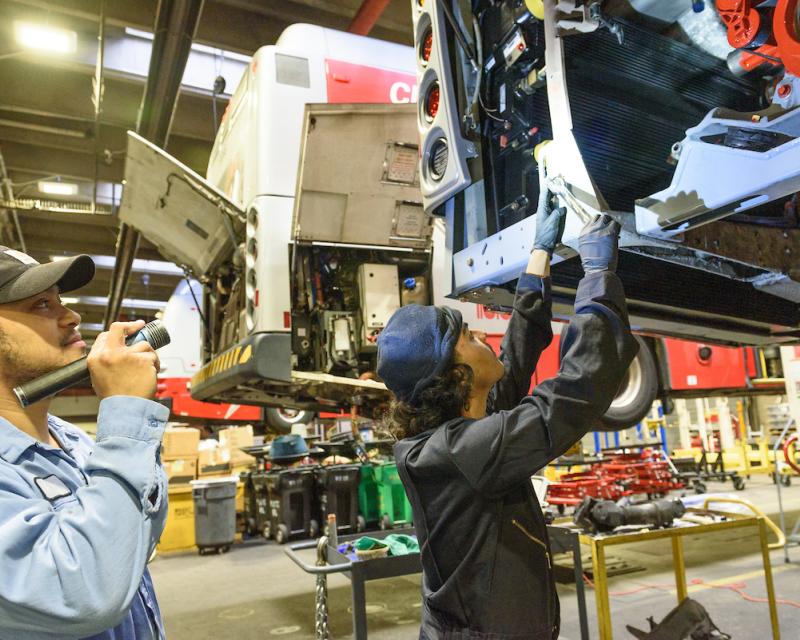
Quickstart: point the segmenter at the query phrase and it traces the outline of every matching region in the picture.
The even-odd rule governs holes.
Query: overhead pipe
[[[390,0],[364,0],[348,28],[348,32],[359,35],[368,35],[388,5]]]
[[[177,104],[180,87],[191,45],[198,26],[203,6],[203,0],[159,0],[155,24],[153,45],[146,85],[139,113],[136,132],[161,148],[166,146],[172,121]],[[118,317],[141,235],[127,224],[122,223],[118,234],[114,264],[104,322],[106,329]]]

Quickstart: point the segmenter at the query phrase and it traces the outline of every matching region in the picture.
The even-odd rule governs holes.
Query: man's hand
[[[96,339],[87,359],[93,387],[98,397],[102,399],[112,396],[121,395],[149,398],[154,397],[157,382],[156,375],[160,367],[159,359],[153,348],[145,341],[140,342],[131,347],[126,346],[125,341],[126,336],[135,333],[145,325],[143,319],[133,322],[117,322],[112,324],[109,331],[101,333]]]
[[[616,272],[618,257],[618,244],[620,225],[607,215],[600,215],[585,225],[582,230],[579,239],[579,252],[585,274],[607,271]]]
[[[551,257],[556,246],[561,240],[564,230],[567,209],[563,207],[558,207],[556,197],[547,189],[544,198],[540,198],[536,219],[536,229],[533,250],[543,250]]]

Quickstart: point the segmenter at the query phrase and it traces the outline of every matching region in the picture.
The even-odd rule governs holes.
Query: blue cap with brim
[[[412,304],[400,308],[393,315],[377,339],[378,351],[377,372],[391,392],[401,401],[414,405],[418,403],[421,392],[433,383],[452,364],[454,351],[462,329],[462,317],[459,311],[443,306],[421,306]]]

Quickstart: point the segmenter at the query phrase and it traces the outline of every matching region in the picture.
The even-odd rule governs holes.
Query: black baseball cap
[[[52,262],[41,264],[25,253],[0,245],[0,304],[18,301],[42,293],[57,284],[61,293],[75,290],[90,282],[95,272],[95,265],[89,255],[79,255]]]

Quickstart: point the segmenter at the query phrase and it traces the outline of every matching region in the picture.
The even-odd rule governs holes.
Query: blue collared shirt
[[[112,640],[161,640],[165,637],[160,612],[146,564],[163,530],[167,508],[167,483],[158,452],[169,411],[162,405],[140,398],[114,396],[100,402],[96,443],[75,426],[49,415],[49,429],[62,448],[39,442],[0,417],[0,640],[43,640],[73,638]]]

